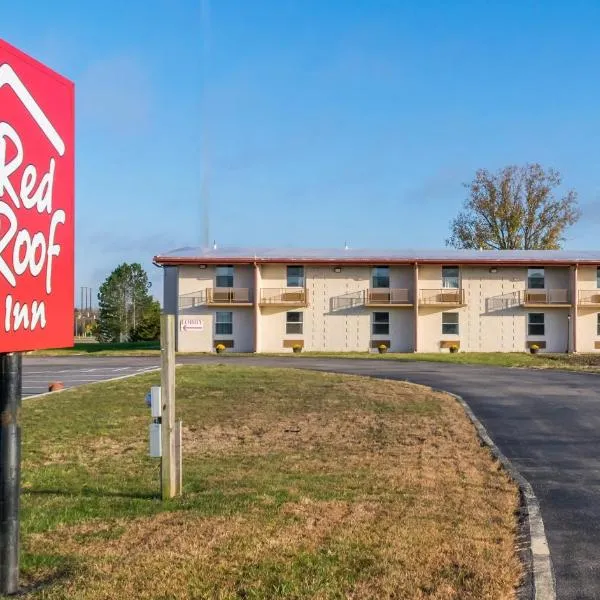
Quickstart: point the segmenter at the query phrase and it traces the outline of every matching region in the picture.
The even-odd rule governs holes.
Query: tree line
[[[160,303],[152,298],[150,292],[151,284],[145,271],[139,263],[123,263],[113,270],[101,286],[98,293],[99,309],[97,325],[94,333],[97,339],[102,342],[147,341],[157,340],[160,336]]]

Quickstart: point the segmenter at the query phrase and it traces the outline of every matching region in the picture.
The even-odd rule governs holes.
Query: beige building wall
[[[178,347],[180,351],[213,351],[215,339],[233,339],[235,351],[283,352],[285,341],[302,341],[306,351],[368,351],[377,341],[389,341],[393,352],[413,352],[415,307],[369,307],[363,302],[371,283],[371,266],[342,266],[338,274],[332,266],[306,266],[305,273],[308,307],[260,307],[260,288],[286,288],[286,264],[263,264],[256,269],[253,265],[235,266],[234,271],[234,287],[251,289],[258,304],[247,307],[206,305],[202,300],[207,289],[215,286],[215,267],[179,266],[176,281],[170,286],[176,286],[179,299],[178,318]],[[465,297],[465,306],[418,306],[418,347],[420,352],[441,352],[441,342],[459,341],[462,352],[523,352],[531,342],[546,342],[546,352],[564,352],[567,348],[569,309],[552,307],[524,308],[521,303],[527,284],[527,267],[463,266],[460,270],[461,284]],[[598,308],[577,308],[577,349],[581,352],[596,352]],[[419,289],[442,289],[442,265],[419,265]],[[390,287],[414,291],[414,266],[390,267]],[[569,289],[571,274],[569,267],[546,267],[545,279],[546,289]],[[217,311],[233,312],[233,335],[216,336],[215,317]],[[596,290],[596,267],[579,267],[577,286],[579,290]],[[528,312],[545,314],[545,336],[528,336]],[[372,335],[374,312],[389,312],[390,335]],[[303,312],[303,334],[286,334],[286,314],[292,311]],[[456,312],[459,316],[459,335],[442,334],[442,317],[444,312]],[[182,330],[183,321],[189,318],[202,319],[202,330]],[[412,294],[415,303],[419,300]]]
[[[282,288],[286,287],[287,279],[287,265],[281,264],[264,264],[259,266],[262,280],[262,286],[265,288]]]
[[[462,266],[460,270],[461,283],[465,296],[465,307],[434,307],[420,306],[419,311],[419,352],[440,352],[442,342],[459,342],[461,351],[472,352],[521,352],[527,350],[527,342],[546,342],[546,352],[564,352],[567,346],[568,308],[545,307],[541,308],[524,308],[521,304],[523,291],[527,288],[527,268],[493,267]],[[547,289],[569,289],[569,268],[545,268],[545,284]],[[419,288],[442,288],[441,266],[427,266],[419,267]],[[544,313],[545,336],[528,336],[528,314],[530,313]],[[459,316],[459,335],[442,334],[442,315],[446,312],[457,312]]]
[[[557,290],[569,290],[571,285],[570,280],[570,274],[571,272],[569,267],[545,267],[545,285],[546,289]]]
[[[253,307],[215,306],[205,304],[206,290],[215,287],[216,266],[208,265],[205,269],[195,266],[179,266],[179,300],[177,340],[177,347],[179,352],[211,352],[214,348],[215,340],[234,340],[234,350],[241,352],[254,352],[254,316]],[[234,287],[253,289],[254,285],[253,266],[241,265],[234,268]],[[233,326],[233,335],[216,335],[216,315],[217,311],[232,312]],[[185,324],[188,319],[199,319],[202,323],[202,329],[184,329]]]
[[[362,267],[343,267],[340,273],[335,273],[332,267],[325,266],[319,267],[305,267],[305,281],[307,293],[308,307],[304,308],[284,307],[261,307],[262,318],[261,345],[264,352],[284,352],[284,341],[303,341],[305,350],[310,351],[366,351],[369,346],[370,318],[362,302],[364,292],[368,289],[370,278],[370,269]],[[286,287],[286,265],[264,265],[262,271],[263,287]],[[286,334],[287,312],[303,312],[303,334]]]
[[[461,351],[465,350],[464,346],[469,330],[469,322],[466,317],[466,309],[462,307],[449,306],[443,307],[422,305],[418,307],[418,346],[419,352],[441,352],[441,341],[454,342],[460,341]],[[427,295],[429,290],[437,290],[442,289],[442,265],[419,265],[419,289],[422,294]],[[446,312],[459,313],[459,335],[442,334],[442,315]],[[464,276],[464,270],[460,269],[461,283]]]
[[[214,350],[214,345],[219,341],[233,341],[234,346],[230,351],[243,352],[254,352],[254,316],[252,307],[205,307],[201,308],[181,308],[178,320],[178,352],[210,352]],[[216,334],[216,311],[223,311],[232,312],[233,326],[233,335]],[[190,318],[201,319],[203,326],[202,330],[191,330],[185,331],[182,327],[185,321]]]
[[[600,348],[596,348],[596,344],[600,342],[600,335],[598,335],[598,315],[600,311],[599,307],[580,305],[577,308],[577,352],[599,352]],[[578,297],[580,291],[598,292],[598,299],[600,302],[600,290],[597,285],[597,271],[596,267],[578,267],[577,280]]]
[[[305,351],[327,351],[356,352],[369,350],[372,341],[391,341],[391,351],[412,351],[414,319],[413,309],[392,307],[372,308],[364,306],[364,298],[371,282],[371,266],[343,266],[338,274],[332,266],[310,266],[305,268],[305,275],[308,303],[307,308],[279,307],[261,307],[260,344],[261,352],[285,352],[284,342],[303,341]],[[286,265],[263,265],[261,271],[262,286],[266,288],[286,287]],[[394,288],[412,289],[412,267],[391,267],[390,272],[390,286]],[[389,312],[391,334],[371,336],[373,312]],[[303,334],[286,334],[287,311],[299,311],[303,313]]]
[[[598,335],[598,320],[599,308],[579,307],[577,321],[577,351],[586,353],[589,352],[599,352],[600,348],[596,348],[596,344],[600,342],[600,335]]]

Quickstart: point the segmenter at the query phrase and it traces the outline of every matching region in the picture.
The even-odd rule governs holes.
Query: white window
[[[286,334],[303,334],[303,313],[299,312],[287,312],[286,319]]]
[[[460,287],[459,266],[442,266],[442,287],[450,289],[457,289]]]
[[[528,268],[528,281],[527,285],[528,289],[545,289],[545,277],[544,268]]]
[[[216,311],[216,320],[215,333],[218,335],[233,335],[233,313],[228,311]]]
[[[373,312],[372,331],[373,335],[389,335],[389,312]]]
[[[216,288],[233,288],[234,282],[234,267],[230,265],[225,266],[216,266]]]
[[[304,266],[287,266],[287,287],[304,287],[305,283],[304,272]]]
[[[545,317],[544,313],[529,313],[528,318],[528,335],[533,336],[541,336],[545,335]]]
[[[372,268],[372,277],[371,288],[390,288],[389,266],[377,266]]]
[[[459,335],[459,313],[455,312],[446,312],[442,314],[442,334]]]

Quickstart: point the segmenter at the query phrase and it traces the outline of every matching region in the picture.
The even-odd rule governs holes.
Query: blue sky
[[[74,80],[77,94],[77,286],[97,287],[119,261],[140,261],[149,270],[156,294],[160,293],[160,272],[151,266],[152,255],[180,246],[201,244],[203,235],[201,199],[203,148],[208,159],[207,187],[210,198],[210,237],[220,245],[342,246],[346,240],[353,247],[442,248],[450,222],[465,198],[463,185],[480,166],[494,170],[511,163],[539,162],[562,172],[565,188],[577,189],[584,219],[568,233],[567,249],[599,248],[596,231],[600,221],[600,85],[598,81],[600,4],[594,0],[545,1],[260,0],[204,0],[210,18],[202,19],[202,0],[106,0],[99,2],[29,0],[3,5],[0,36]]]

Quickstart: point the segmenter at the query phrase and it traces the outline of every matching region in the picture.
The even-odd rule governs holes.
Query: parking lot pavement
[[[90,357],[86,356],[42,357],[31,357],[25,356],[23,363],[23,398],[47,392],[50,382],[61,381],[67,388],[147,372],[159,368],[161,360],[157,357]]]

